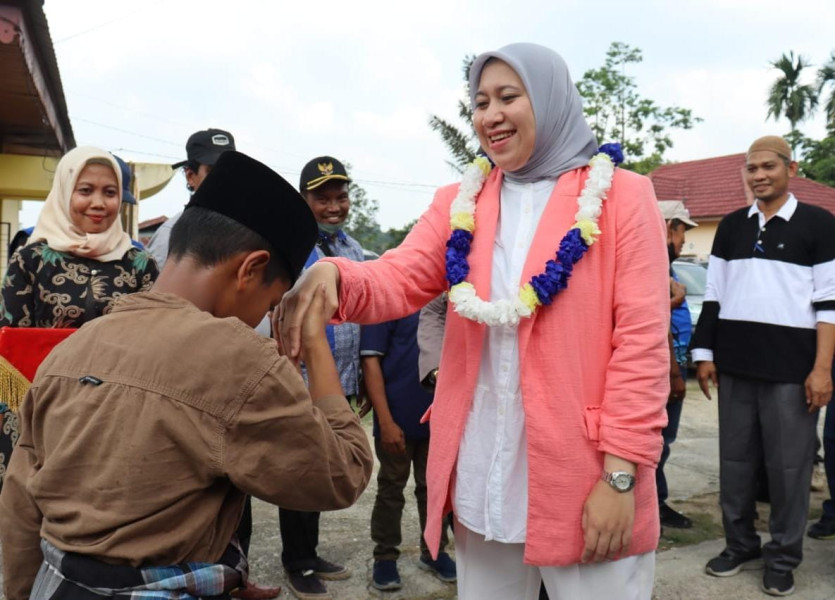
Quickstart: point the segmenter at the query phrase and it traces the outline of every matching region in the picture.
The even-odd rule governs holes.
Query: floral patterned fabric
[[[53,250],[44,241],[21,248],[13,257],[2,283],[2,299],[0,303],[0,326],[58,328],[79,327],[90,320],[110,312],[113,302],[120,296],[150,289],[158,274],[157,266],[149,254],[135,248],[128,250],[120,260],[103,262]]]
[[[16,413],[12,411],[4,404],[0,403],[0,435],[0,490],[2,490],[2,485],[9,459],[13,449],[17,442],[19,435],[19,419]]]

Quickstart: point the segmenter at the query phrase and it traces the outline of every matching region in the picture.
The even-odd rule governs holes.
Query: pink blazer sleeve
[[[421,217],[400,246],[385,253],[380,259],[361,263],[338,258],[326,258],[321,260],[331,262],[338,267],[341,281],[340,289],[339,308],[333,319],[338,322],[376,323],[404,317],[420,309],[446,289],[445,272],[445,245],[449,235],[449,208],[458,188],[455,184],[438,190],[430,207]]]
[[[669,392],[669,353],[667,337],[670,321],[669,298],[669,265],[666,248],[666,235],[650,179],[629,174],[629,184],[622,187],[620,192],[634,196],[611,205],[617,206],[616,221],[617,238],[614,289],[612,353],[607,370],[603,402],[600,409],[599,450],[637,463],[656,467],[662,447],[660,431],[666,424],[666,404]]]

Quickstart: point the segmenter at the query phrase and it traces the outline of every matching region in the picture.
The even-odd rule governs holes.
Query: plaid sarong
[[[110,598],[144,600],[197,600],[201,598],[224,599],[230,598],[229,592],[245,584],[248,570],[247,562],[236,539],[231,542],[218,563],[189,563],[160,567],[136,567],[106,564],[89,556],[63,551],[42,538],[41,544],[44,560],[34,584],[31,596],[32,600],[99,600],[103,597]]]

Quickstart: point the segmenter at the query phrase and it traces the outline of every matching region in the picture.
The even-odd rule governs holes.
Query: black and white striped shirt
[[[774,382],[803,383],[813,367],[816,353],[816,326],[818,322],[835,323],[835,216],[823,209],[798,202],[791,193],[782,208],[767,222],[757,203],[729,214],[719,224],[709,260],[705,301],[691,346],[694,361],[714,360],[720,372]]]

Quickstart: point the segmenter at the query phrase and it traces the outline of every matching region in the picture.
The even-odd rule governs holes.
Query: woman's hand
[[[635,510],[634,491],[618,492],[607,483],[601,480],[596,483],[587,499],[583,510],[582,523],[585,545],[581,559],[583,563],[612,560],[627,553],[631,542]]]
[[[334,264],[320,262],[313,265],[305,271],[290,291],[283,296],[279,310],[274,312],[273,330],[279,333],[280,344],[283,354],[294,361],[298,361],[303,341],[303,326],[307,313],[311,309],[316,291],[322,286],[323,301],[322,312],[323,323],[330,319],[338,306],[339,271]]]

